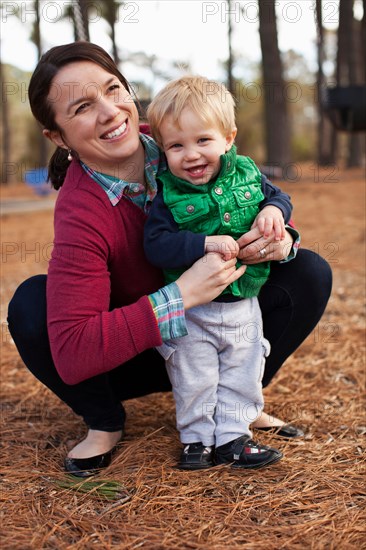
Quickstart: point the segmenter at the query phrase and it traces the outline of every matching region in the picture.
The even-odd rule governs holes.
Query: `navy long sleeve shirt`
[[[160,191],[154,200],[144,230],[144,247],[147,258],[151,264],[162,269],[171,269],[188,268],[197,260],[205,255],[205,240],[207,235],[180,229],[172,214],[165,204],[163,198],[163,193]],[[285,223],[290,221],[292,210],[292,205],[289,196],[269,181],[266,176],[262,174],[261,179],[262,191],[265,197],[260,204],[260,209],[270,205],[278,207],[282,211]]]

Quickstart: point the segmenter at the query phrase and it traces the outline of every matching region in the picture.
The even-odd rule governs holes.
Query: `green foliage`
[[[57,486],[64,489],[69,489],[80,493],[84,493],[90,496],[114,501],[116,500],[125,502],[131,498],[120,482],[111,480],[94,480],[89,478],[85,479],[81,479],[71,475],[69,475],[62,479],[54,480]]]
[[[41,133],[40,128],[34,119],[31,113],[28,100],[28,87],[31,74],[11,65],[3,65],[3,100],[8,110],[9,127],[7,137],[3,133],[3,120],[1,120],[0,128],[3,139],[8,139],[11,143],[9,154],[9,158],[2,158],[3,170],[5,162],[10,176],[10,182],[23,181],[24,172],[40,166],[39,149],[38,144],[40,139],[44,139]]]
[[[292,128],[291,148],[293,162],[309,160],[314,158],[316,146],[316,130],[317,120],[315,87],[308,73],[305,79],[305,83],[301,80],[287,80],[284,84],[283,93],[289,103],[289,112]],[[239,153],[250,156],[258,163],[263,163],[265,159],[265,135],[264,112],[264,96],[266,89],[261,80],[258,79],[246,84],[237,80],[235,89],[237,102],[236,117],[238,131],[236,142]]]
[[[263,102],[261,97],[257,97],[257,93],[252,91],[258,89],[258,82],[254,81],[245,83],[236,79],[235,84],[236,114],[237,134],[235,142],[239,151],[237,153],[252,157],[257,162],[261,162],[264,155],[263,142],[263,135],[262,114]]]

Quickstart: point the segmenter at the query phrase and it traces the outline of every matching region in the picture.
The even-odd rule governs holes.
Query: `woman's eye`
[[[119,83],[115,83],[108,87],[107,93],[111,94],[112,95],[118,100],[123,97],[123,86]]]
[[[122,85],[118,83],[114,83],[108,88],[107,92],[113,99],[115,103],[122,101],[123,97],[123,89]]]
[[[89,104],[88,103],[84,103],[80,105],[78,105],[80,106],[76,109],[75,114],[79,114],[84,111]]]

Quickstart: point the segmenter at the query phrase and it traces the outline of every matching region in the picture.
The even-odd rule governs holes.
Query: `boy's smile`
[[[160,132],[162,137],[163,147],[171,172],[177,177],[185,180],[195,185],[205,184],[217,175],[220,169],[220,156],[226,153],[232,146],[236,133],[236,128],[227,136],[223,135],[222,131],[214,125],[203,121],[191,108],[187,108],[182,111],[178,124],[174,123],[171,116],[166,117],[161,125]]]

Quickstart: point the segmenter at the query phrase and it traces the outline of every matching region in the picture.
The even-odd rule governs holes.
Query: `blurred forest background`
[[[241,26],[242,38],[242,51],[233,48],[232,39],[238,10],[245,10],[245,2],[226,0],[217,3],[225,15],[224,21],[227,26],[228,57],[223,68],[227,87],[236,96],[238,135],[236,142],[240,153],[252,156],[268,176],[297,182],[298,176],[297,163],[312,161],[315,167],[324,166],[359,167],[365,165],[366,94],[365,87],[366,0],[341,0],[331,3],[337,10],[338,26],[333,30],[323,27],[324,11],[329,5],[325,0],[304,0],[312,3],[317,31],[317,40],[314,44],[317,54],[317,70],[310,69],[307,59],[294,50],[280,51],[278,43],[278,16],[275,0],[258,0],[258,9],[261,61],[258,65],[252,66],[250,82],[235,79],[235,66],[241,63],[246,49],[252,46],[246,42],[245,27]],[[27,87],[31,75],[12,65],[1,63],[2,104],[1,109],[1,184],[23,181],[26,171],[46,166],[51,151],[31,115],[27,99]],[[122,70],[125,62],[129,61],[149,70],[163,82],[177,76],[177,71],[190,72],[190,60],[182,60],[163,70],[159,69],[159,59],[142,51],[133,51],[122,59],[116,40],[117,27],[122,24],[117,15],[126,2],[118,0],[74,0],[64,4],[63,18],[73,23],[75,40],[90,40],[89,25],[97,10],[108,25],[111,42],[111,54]],[[31,41],[35,44],[39,58],[44,51],[41,28],[42,11],[46,0],[28,0],[27,7],[35,15],[26,21]],[[143,106],[149,102],[154,90],[144,81],[133,83]],[[1,2],[1,11],[6,10],[6,17],[21,17],[21,7],[16,8],[16,3]],[[307,40],[306,36],[299,35],[299,40]],[[136,36],[137,45],[139,40],[137,31]]]

